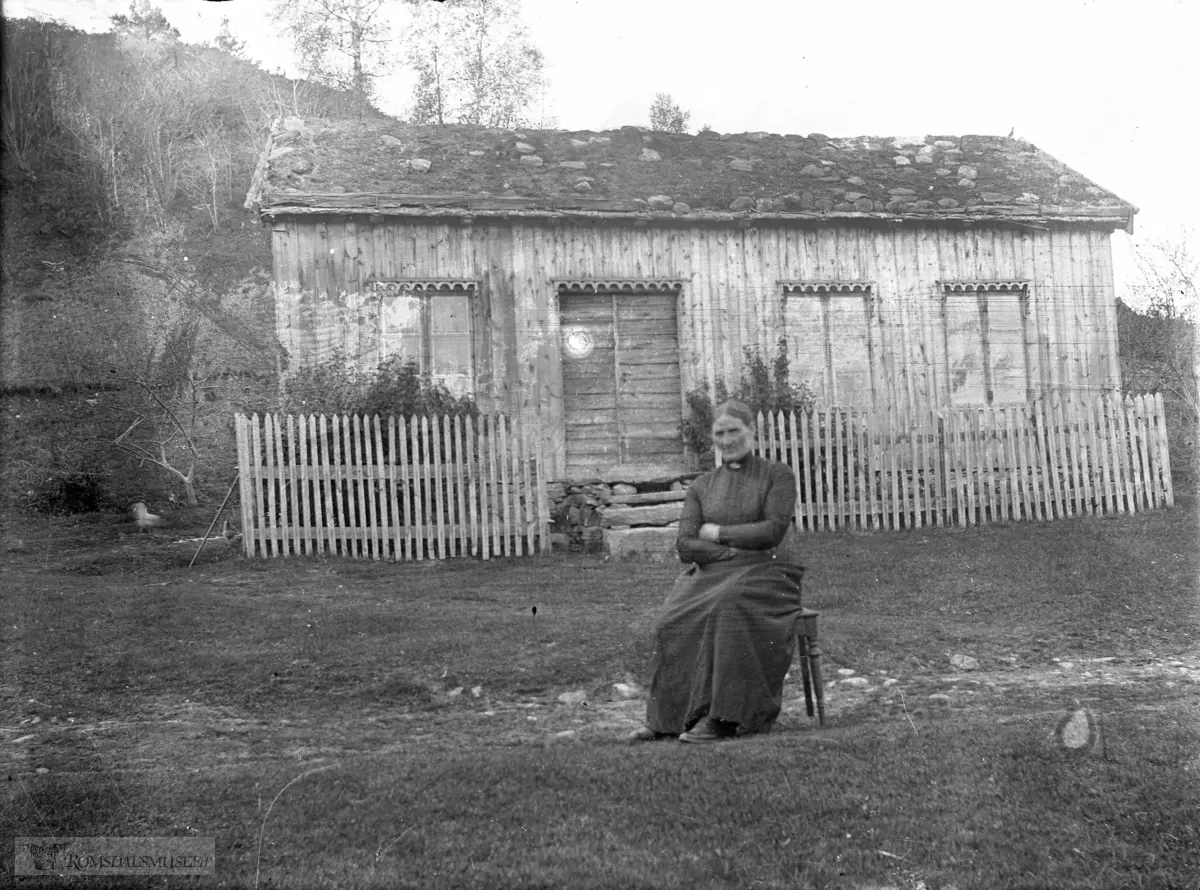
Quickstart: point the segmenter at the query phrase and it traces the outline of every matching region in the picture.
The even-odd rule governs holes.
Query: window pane
[[[421,298],[414,295],[384,296],[381,309],[382,323],[382,354],[385,359],[397,355],[422,365],[421,336]]]
[[[1027,394],[1027,371],[1025,362],[1023,317],[1020,298],[1016,293],[1006,294],[989,294],[988,311],[988,341],[992,380],[993,402],[1001,404],[1008,403],[1025,402]]]
[[[785,304],[785,329],[789,344],[789,368],[793,383],[803,383],[811,387],[817,399],[827,404],[831,403],[833,394],[827,383],[825,334],[822,308],[823,300],[818,296],[794,295],[788,297]]]
[[[944,303],[950,401],[952,405],[986,404],[983,369],[983,340],[978,298],[974,293],[962,295],[946,295]]]
[[[831,404],[844,407],[872,407],[870,355],[868,345],[867,300],[862,295],[846,296],[830,295],[827,304],[828,336],[830,347],[832,385]]]
[[[430,369],[435,379],[443,383],[454,393],[460,395],[474,393],[473,376],[470,299],[467,295],[448,295],[431,295],[430,300]]]

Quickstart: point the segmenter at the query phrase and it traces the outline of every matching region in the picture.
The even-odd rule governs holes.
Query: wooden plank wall
[[[951,404],[941,281],[1028,280],[1029,294],[1025,326],[1028,373],[1034,396],[1055,392],[1075,399],[1118,388],[1116,312],[1108,231],[1092,229],[1038,229],[979,224],[958,228],[911,225],[756,226],[743,229],[714,226],[646,226],[586,222],[552,225],[324,219],[295,218],[275,224],[276,282],[282,287],[277,314],[279,338],[296,359],[328,356],[337,348],[370,366],[378,362],[378,308],[361,290],[370,278],[445,278],[478,281],[476,381],[486,408],[540,421],[547,434],[552,473],[564,473],[565,451],[556,279],[678,278],[686,282],[679,296],[680,356],[683,391],[740,375],[744,346],[760,346],[768,358],[786,325],[780,281],[871,281],[874,305],[870,317],[871,386],[876,410],[890,409],[899,417],[916,416],[931,407]]]

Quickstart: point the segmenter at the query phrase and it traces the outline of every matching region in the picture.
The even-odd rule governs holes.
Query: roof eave
[[[376,202],[325,202],[322,195],[289,195],[258,202],[256,208],[262,217],[334,215],[364,215],[381,217],[483,219],[535,219],[568,221],[575,219],[675,223],[721,223],[741,225],[776,222],[869,221],[899,223],[909,221],[942,222],[1002,221],[1029,225],[1074,223],[1121,228],[1132,233],[1135,208],[1130,206],[1104,208],[1037,205],[986,205],[901,212],[855,211],[802,211],[740,212],[695,210],[685,213],[651,210],[631,205],[618,208],[614,206],[628,202],[585,202],[565,200],[557,206],[553,199],[531,202],[527,199],[473,199],[466,196],[422,196],[416,200],[402,196],[380,196]]]

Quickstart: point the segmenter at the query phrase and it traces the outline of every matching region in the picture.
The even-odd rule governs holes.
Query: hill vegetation
[[[287,361],[274,336],[269,235],[242,206],[270,121],[281,116],[344,118],[358,110],[349,95],[334,89],[269,73],[223,49],[182,44],[161,16],[135,15],[115,18],[113,33],[90,35],[51,21],[4,20],[1,181],[4,192],[0,306],[5,455],[0,474],[5,500],[41,506],[87,507],[176,493],[195,501],[197,483],[221,486],[231,461],[231,412],[238,407],[271,400]]]

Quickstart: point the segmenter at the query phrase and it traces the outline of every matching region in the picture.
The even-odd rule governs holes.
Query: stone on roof
[[[305,121],[289,118],[275,125],[262,154],[246,205],[268,216],[326,213],[462,216],[635,216],[652,219],[715,220],[738,218],[1010,219],[1037,222],[1060,220],[1131,229],[1136,208],[1023,139],[979,135],[957,136],[831,138],[822,134],[669,134],[631,126],[606,132],[518,131],[470,126],[416,126],[390,119],[355,121]]]

